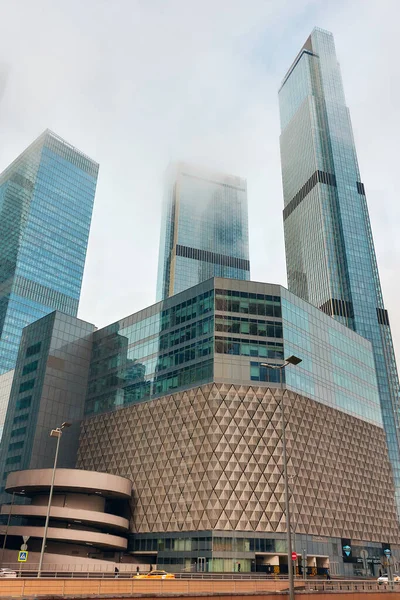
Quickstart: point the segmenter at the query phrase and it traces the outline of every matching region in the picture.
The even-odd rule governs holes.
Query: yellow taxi
[[[146,574],[137,574],[133,576],[133,578],[138,579],[175,579],[175,575],[171,573],[169,573],[163,570],[153,570]]]

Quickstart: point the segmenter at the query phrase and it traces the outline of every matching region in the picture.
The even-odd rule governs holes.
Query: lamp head
[[[302,362],[302,359],[294,355],[287,357],[285,361],[285,362],[289,364],[291,364],[295,366]]]
[[[71,422],[63,422],[61,426],[56,428],[56,429],[51,430],[50,435],[52,437],[61,437],[63,429],[66,428],[70,427],[72,424]]]

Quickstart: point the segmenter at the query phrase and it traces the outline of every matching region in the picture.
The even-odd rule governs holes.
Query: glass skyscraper
[[[247,190],[246,180],[233,176],[207,171],[182,163],[175,163],[169,169],[167,175],[167,187],[162,216],[157,287],[157,300],[164,299],[212,277],[222,277],[245,280],[249,280],[250,276],[248,233]]]
[[[22,153],[0,176],[0,375],[15,367],[22,331],[25,326],[55,310],[76,316],[78,307],[99,165],[56,135],[47,130]]]
[[[400,413],[399,384],[388,314],[384,307],[364,188],[360,175],[349,113],[345,100],[341,75],[332,34],[316,27],[309,37],[284,78],[279,94],[281,122],[281,152],[284,201],[284,223],[288,284],[290,291],[303,298],[372,342],[382,415],[395,482],[398,508],[400,513]]]

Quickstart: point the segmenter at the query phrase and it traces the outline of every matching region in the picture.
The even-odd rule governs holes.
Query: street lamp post
[[[293,519],[291,514],[291,519],[293,539],[293,546],[295,552],[296,550],[296,524],[295,517],[293,517]],[[294,562],[294,570],[295,574],[296,574],[298,566],[299,566],[298,555],[295,561]],[[292,481],[291,480],[291,485],[289,485],[289,494],[290,492],[290,488],[294,489],[294,485]]]
[[[52,437],[56,437],[57,439],[56,449],[53,468],[52,477],[50,488],[48,505],[46,517],[43,537],[41,550],[37,577],[39,578],[41,575],[43,561],[46,543],[47,534],[50,516],[51,505],[53,493],[57,464],[59,448],[60,440],[62,435],[63,429],[71,426],[71,422],[64,422],[61,426],[55,429],[51,430],[50,435]]]
[[[264,366],[270,368],[279,370],[279,379],[281,394],[281,414],[282,442],[282,452],[284,476],[285,502],[285,510],[287,534],[287,555],[288,565],[289,587],[289,600],[294,600],[294,581],[292,563],[292,546],[291,535],[290,514],[289,493],[287,467],[286,438],[286,427],[284,409],[284,403],[283,380],[282,373],[284,368],[288,365],[297,365],[303,360],[293,355],[284,360],[283,364],[275,364],[261,363],[260,366]]]

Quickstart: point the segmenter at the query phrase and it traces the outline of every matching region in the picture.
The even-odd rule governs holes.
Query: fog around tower
[[[7,83],[8,75],[8,69],[6,64],[2,63],[0,63],[0,103],[5,92]]]
[[[279,152],[279,117],[277,91],[290,64],[315,25],[333,31],[341,67],[347,103],[350,109],[362,179],[365,184],[386,307],[389,311],[396,349],[400,353],[399,265],[400,261],[400,206],[396,187],[399,124],[398,99],[400,91],[397,58],[397,25],[400,9],[397,0],[336,0],[289,0],[278,2],[271,0],[205,0],[198,2],[187,0],[73,0],[63,3],[46,0],[3,0],[2,7],[7,23],[0,38],[0,56],[7,68],[0,66],[0,171],[46,128],[50,128],[100,163],[100,171],[80,308],[80,317],[101,326],[144,307],[155,301],[160,220],[165,169],[170,161],[182,160],[245,178],[248,187],[251,279],[286,284],[282,215],[283,204]]]

